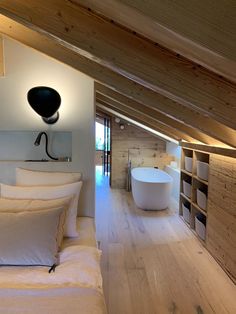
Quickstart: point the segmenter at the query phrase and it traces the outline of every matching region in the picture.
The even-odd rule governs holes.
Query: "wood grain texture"
[[[235,41],[235,33],[231,30],[236,28],[234,15],[235,5],[234,0],[228,1],[213,1],[209,0],[202,2],[190,1],[172,2],[151,0],[147,1],[117,0],[74,0],[72,1],[84,6],[107,18],[112,20],[171,50],[176,52],[197,63],[235,82],[236,82],[236,69],[235,56],[236,52]],[[201,31],[198,30],[201,26]]]
[[[181,137],[182,134],[180,134],[177,132],[172,133],[170,128],[152,121],[152,119],[148,117],[149,118],[144,119],[142,115],[135,112],[129,112],[129,114],[126,110],[125,114],[122,110],[115,108],[115,109],[109,105],[105,104],[104,105],[97,101],[96,105],[99,110],[103,110],[104,112],[112,114],[113,116],[118,115],[122,115],[122,119],[127,121],[128,122],[130,118],[131,120],[139,123],[149,128],[167,136],[177,141],[179,141]],[[128,119],[127,120],[124,118],[128,118]]]
[[[171,100],[160,94],[154,92],[100,65],[52,41],[46,37],[15,22],[8,18],[0,15],[0,32],[1,32],[25,44],[78,70],[92,77],[101,83],[99,89],[109,87],[109,89],[115,90],[129,98],[137,101],[142,104],[158,110],[178,121],[182,122],[186,125],[191,126],[201,131],[230,145],[235,146],[235,131],[226,127],[219,123],[194,111],[187,108],[182,105]]]
[[[111,173],[111,188],[126,188],[127,178],[127,173],[128,161],[131,161],[132,167],[145,166],[150,166],[152,167],[157,166],[162,169],[174,159],[174,157],[166,153],[166,145],[165,141],[156,138],[143,130],[127,124],[126,123],[124,131],[119,128],[119,124],[115,123],[113,117],[112,122],[112,139],[111,158],[112,162]]]
[[[0,34],[0,76],[4,76],[4,53],[3,42],[3,38]]]
[[[236,158],[236,150],[234,149],[226,148],[222,147],[218,147],[206,145],[197,144],[184,142],[180,142],[180,146],[196,150],[210,153],[215,154]]]
[[[104,178],[100,178],[97,187],[96,215],[97,237],[100,241],[103,254],[101,263],[104,285],[104,291],[109,314],[178,314],[236,314],[236,304],[235,300],[236,290],[235,286],[218,264],[196,238],[175,212],[177,204],[173,203],[170,210],[159,212],[144,211],[137,208],[134,203],[131,194],[123,190],[109,189],[108,182],[103,182]]]
[[[113,99],[108,96],[102,94],[97,91],[96,93],[96,97],[98,101],[100,100],[104,103],[114,106],[116,108],[126,110],[126,108],[134,110],[140,113],[144,116],[151,117],[159,123],[174,129],[183,133],[186,140],[186,135],[191,137],[187,140],[192,142],[197,141],[207,144],[214,142],[215,140],[202,133],[175,120],[155,110],[128,98],[122,95],[114,99]]]
[[[138,128],[140,128],[141,127],[135,124],[137,122],[139,121],[135,121],[135,123],[133,123],[130,122],[128,117],[118,113],[118,112],[115,111],[107,108],[106,107],[99,104],[97,104],[96,109],[96,113],[99,112],[107,116],[116,118],[117,117],[118,117],[123,121],[132,125]],[[171,142],[167,139],[164,139],[163,136],[168,136],[167,134],[163,134],[163,133],[158,135],[157,133],[153,133],[153,130],[156,131],[161,132],[161,130],[157,128],[152,130],[146,129],[145,131],[149,134],[161,140],[165,140],[167,142]],[[144,124],[146,123],[142,124],[146,127],[152,127],[148,124]],[[178,144],[178,143],[179,142],[175,143]],[[132,121],[134,121],[133,119]]]
[[[199,110],[230,127],[235,128],[235,120],[236,114],[235,103],[236,90],[235,85],[230,83],[208,71],[195,65],[192,63],[144,40],[136,37],[129,32],[95,16],[87,11],[69,2],[65,2],[61,0],[50,1],[46,6],[36,0],[28,0],[20,3],[16,0],[11,2],[6,1],[1,1],[0,12],[31,28],[36,30],[51,38],[55,42],[68,48],[75,52],[140,84],[188,107],[192,107]]]
[[[207,234],[207,240],[206,244],[208,249],[230,275],[236,283],[236,159],[212,154],[210,157],[210,171],[208,195],[208,211]]]
[[[212,145],[223,146],[219,141],[234,147],[236,147],[236,131],[223,125],[212,119],[198,112],[185,107],[179,103],[176,103],[167,98],[161,97],[161,95],[156,93],[155,101],[153,97],[153,102],[150,101],[154,95],[152,91],[146,94],[146,89],[140,89],[140,91],[135,94],[135,101],[141,103],[144,107],[146,106],[156,110],[169,117],[179,122],[184,124],[186,126],[191,127],[211,137],[211,141],[208,137],[208,145],[210,141]],[[121,90],[117,92],[112,89],[97,82],[96,81],[95,88],[99,93],[116,100],[132,105],[134,91],[133,87],[128,93],[128,91],[124,93]],[[131,100],[125,101],[126,98]],[[118,86],[121,88],[121,85]]]
[[[163,25],[194,42],[198,43],[202,46],[221,55],[229,60],[236,61],[236,52],[235,33],[234,31],[236,27],[235,14],[236,5],[234,0],[223,0],[219,1],[206,0],[203,2],[192,0],[172,1],[171,3],[158,0],[150,0],[146,1],[138,0],[134,1],[130,0],[120,0],[120,2],[129,5],[148,16],[159,21]]]
[[[135,110],[135,108],[126,106],[117,102],[110,100],[109,100],[105,97],[98,95],[97,94],[96,99],[97,103],[121,113],[125,115],[127,114],[131,117],[139,119],[139,121],[143,121],[143,123],[147,122],[148,123],[154,127],[159,127],[157,128],[162,129],[164,134],[172,134],[172,138],[182,139],[191,142],[198,142],[196,139],[183,132],[179,129],[175,127],[175,123],[172,125],[165,123],[159,119],[156,119],[153,115],[149,114],[144,114],[144,112],[139,110],[139,111]]]

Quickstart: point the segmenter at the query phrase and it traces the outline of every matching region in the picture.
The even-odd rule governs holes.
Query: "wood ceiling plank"
[[[221,146],[219,142],[225,143],[227,145],[234,147],[236,147],[236,132],[235,130],[225,126],[211,118],[205,116],[196,111],[192,110],[161,96],[162,95],[153,92],[141,87],[132,90],[123,92],[123,88],[126,86],[120,86],[120,92],[113,90],[107,86],[104,86],[103,84],[96,82],[95,85],[95,89],[100,93],[114,99],[118,99],[123,100],[127,98],[131,99],[130,104],[135,98],[135,101],[161,112],[166,115],[182,123],[187,126],[192,127],[208,135],[212,138],[216,139],[213,145]],[[128,99],[126,102],[129,103]],[[129,88],[128,86],[125,87]]]
[[[141,1],[125,0],[72,0],[76,3],[90,9],[99,14],[113,20],[118,23],[167,48],[235,82],[236,82],[236,42],[235,33],[231,30],[236,28],[235,22],[236,20],[233,13],[235,9],[235,0],[215,1],[213,7],[211,0],[193,2],[188,0],[171,2],[158,0]]]
[[[119,115],[119,113],[114,111],[114,110],[106,108],[103,106],[102,105],[98,104],[100,107],[97,106],[96,108],[96,112],[98,112],[108,116],[111,118],[112,117],[118,117]],[[157,135],[157,134],[152,132],[147,129],[145,129],[145,133],[146,132],[162,140],[163,141],[170,142],[170,141],[166,139],[161,136]],[[133,124],[129,121],[129,118],[125,117],[127,118],[121,118],[121,121],[124,122],[131,124],[132,124],[132,126],[136,128],[140,129],[141,127],[135,124]],[[148,125],[144,125],[148,128],[150,127]],[[169,135],[162,133],[163,134],[167,136]],[[153,130],[159,132],[161,131],[155,130]],[[124,116],[121,113],[122,117]]]
[[[199,142],[197,141],[186,134],[183,133],[178,130],[175,129],[170,126],[167,126],[149,116],[147,116],[141,113],[130,108],[124,106],[118,103],[114,105],[114,103],[110,102],[109,104],[101,100],[97,97],[96,100],[97,103],[104,106],[109,109],[113,109],[119,113],[123,114],[130,118],[131,118],[136,121],[144,124],[147,123],[153,128],[157,129],[158,127],[159,132],[161,132],[179,141],[180,140],[182,139],[186,141],[195,142]]]
[[[140,119],[136,117],[135,118],[127,113],[124,113],[120,110],[116,108],[115,109],[104,104],[104,105],[98,102],[96,102],[96,108],[105,112],[114,115],[112,116],[117,116],[121,115],[122,116],[122,120],[126,120],[129,124],[130,122],[129,118],[130,119],[141,124],[146,127],[158,132],[173,139],[178,142],[181,140],[174,134],[170,133],[166,130],[163,130],[161,127],[160,129],[158,124],[154,125],[153,124],[148,122],[149,121],[143,121],[143,119]],[[159,137],[163,139],[163,137],[156,135]],[[147,130],[147,132],[153,133],[152,132]],[[168,140],[166,139],[166,141],[170,141]]]
[[[4,16],[0,15],[0,32],[18,41],[68,65],[92,77],[97,80],[96,87],[102,93],[112,97],[119,92],[119,95],[123,94],[127,97],[147,106],[153,108],[178,121],[188,126],[191,126],[231,146],[236,147],[236,132],[207,117],[187,108],[180,104],[175,102],[136,83],[84,57],[79,55],[75,52],[50,40],[50,39]]]
[[[187,126],[155,110],[137,102],[117,93],[117,98],[113,92],[114,98],[112,98],[97,91],[96,94],[96,98],[108,104],[112,104],[115,108],[116,105],[119,109],[119,105],[125,106],[143,114],[143,115],[151,117],[160,123],[175,129],[191,137],[191,138],[206,144],[211,145],[216,144],[221,145],[224,143],[219,142],[212,138],[198,131],[193,128]],[[190,139],[187,141],[191,141]]]
[[[188,107],[193,107],[207,115],[211,116],[218,121],[232,128],[236,128],[235,122],[236,114],[235,100],[236,96],[236,89],[235,85],[204,69],[182,58],[143,39],[137,37],[123,29],[84,10],[68,1],[58,0],[51,0],[46,6],[42,2],[35,0],[27,0],[23,2],[2,0],[0,6],[0,12],[7,15],[49,37],[60,45],[62,45],[114,71],[138,83]]]
[[[100,113],[99,114],[108,116],[109,118],[114,117],[116,117],[120,114],[114,111],[114,110],[107,108],[106,107],[99,104],[97,104],[96,109],[96,113]],[[145,131],[162,140],[169,142],[169,141],[158,135],[150,131],[145,129]],[[124,118],[121,118],[121,121],[124,121],[128,123],[133,124],[131,125],[135,127],[139,129],[142,128],[138,126],[129,122],[129,118],[128,120],[126,116],[126,119]],[[155,131],[161,132],[157,129]],[[148,128],[148,125],[144,125],[147,126]],[[166,134],[165,134],[165,135],[169,136]],[[123,117],[123,115],[121,116]]]

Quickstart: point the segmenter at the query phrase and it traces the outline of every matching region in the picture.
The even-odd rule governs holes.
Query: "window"
[[[96,150],[104,150],[104,125],[100,123],[96,122],[95,126],[96,130]]]

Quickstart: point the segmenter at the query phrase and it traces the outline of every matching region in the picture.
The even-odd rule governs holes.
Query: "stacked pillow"
[[[72,200],[68,209],[66,217],[65,230],[65,234],[63,235],[70,237],[74,237],[78,236],[76,228],[76,224],[77,210],[80,191],[82,184],[82,182],[69,183],[71,184],[52,186],[13,186],[9,185],[1,184],[1,198],[18,199],[32,199],[45,200],[54,199],[58,198],[63,197],[73,196]]]
[[[56,172],[37,171],[18,168],[16,170],[16,186],[1,184],[0,215],[0,264],[17,265],[51,265],[57,262],[57,254],[64,236],[73,237],[79,236],[76,229],[76,221],[79,196],[82,185],[80,173]]]
[[[16,168],[16,185],[22,186],[43,185],[60,185],[77,182],[82,180],[82,174],[79,172],[57,172],[41,171],[31,170],[20,168]]]
[[[58,247],[60,248],[63,238],[65,231],[65,224],[67,212],[73,197],[69,196],[69,197],[47,200],[22,199],[16,199],[0,198],[0,214],[1,212],[12,213],[19,213],[23,211],[27,211],[27,212],[47,210],[47,209],[62,208],[64,209],[59,222],[59,233],[57,237]]]
[[[14,265],[18,266],[25,265],[32,265],[51,266],[58,263],[57,256],[58,249],[57,240],[59,222],[64,210],[63,208],[55,208],[42,211],[24,211],[13,213],[15,212],[1,212],[0,217],[0,265]]]

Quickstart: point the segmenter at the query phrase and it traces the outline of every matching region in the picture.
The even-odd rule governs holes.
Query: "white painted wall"
[[[180,169],[181,151],[181,147],[172,142],[168,142],[166,145],[166,152],[171,155],[175,157],[175,160],[177,164],[177,169],[174,169],[174,168],[170,166],[166,166],[165,169],[165,171],[171,175],[173,179],[172,192],[172,197],[177,201],[179,201],[180,185]]]
[[[83,173],[84,182],[79,205],[79,213],[82,215],[94,216],[95,200],[95,184],[94,169],[95,141],[94,118],[95,114],[94,101],[94,82],[91,78],[36,51],[10,39],[4,38],[4,45],[5,77],[0,77],[0,130],[5,130],[24,131],[28,130],[35,131],[72,131],[72,162],[66,163],[59,163],[55,162],[45,163],[30,163],[0,162],[0,181],[7,183],[14,183],[14,168],[22,164],[25,168],[49,170],[47,169],[78,171]],[[56,124],[50,126],[44,123],[38,115],[32,110],[27,101],[27,93],[30,88],[43,85],[51,87],[55,89],[60,93],[62,100],[61,106],[59,110],[60,114],[60,119]],[[0,142],[0,150],[11,150],[7,145],[2,146]]]
[[[43,133],[39,146],[35,146],[34,143],[39,133],[34,131],[0,131],[0,160],[22,161],[29,160],[40,160],[45,159],[51,161],[49,157],[47,156],[45,147],[46,143],[45,135]],[[58,131],[54,132],[51,131],[48,135],[48,151],[53,157],[57,158],[68,157],[72,158],[72,132],[62,132]],[[3,148],[7,147],[7,149]]]
[[[180,185],[180,171],[179,169],[175,169],[167,165],[166,167],[165,165],[165,171],[173,178],[172,189],[171,195],[177,202],[179,201]]]
[[[171,155],[175,157],[175,160],[177,163],[178,168],[180,168],[181,151],[181,147],[178,145],[172,142],[168,142],[166,145],[166,152]]]

